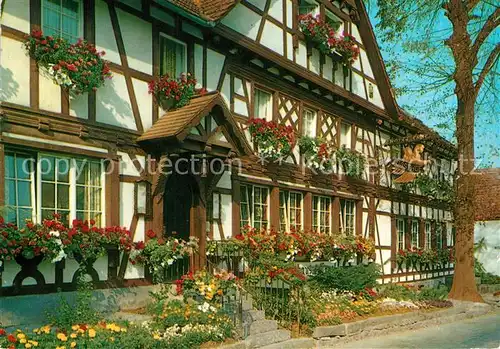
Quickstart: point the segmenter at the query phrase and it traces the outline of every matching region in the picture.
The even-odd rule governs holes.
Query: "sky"
[[[500,167],[500,84],[497,78],[497,88],[496,92],[487,92],[486,97],[489,102],[485,103],[476,110],[475,138],[476,158],[476,166],[481,167]],[[453,112],[456,107],[456,99],[454,96],[444,99],[444,103],[442,103],[441,113],[437,110],[430,108],[419,108],[418,105],[426,105],[434,98],[435,92],[430,92],[422,94],[417,92],[405,92],[397,97],[398,104],[403,107],[409,105],[418,106],[412,110],[412,114],[434,129],[449,140],[453,141],[454,123]],[[380,34],[376,26],[379,21],[376,16],[377,10],[376,6],[371,5],[369,8],[369,14],[382,55],[386,63],[389,58],[389,48],[401,55],[405,56],[404,63],[409,64],[416,58],[404,52],[401,45],[383,42]],[[406,74],[400,74],[391,80],[392,85],[398,87],[408,82],[413,81],[417,77]],[[441,29],[446,30],[450,25],[449,21],[443,16],[437,25]],[[496,43],[500,41],[500,28],[489,37]],[[436,116],[443,113],[447,116],[447,120]],[[448,91],[453,92],[454,85],[448,85]],[[445,63],[451,64],[453,63],[450,56],[450,61]]]

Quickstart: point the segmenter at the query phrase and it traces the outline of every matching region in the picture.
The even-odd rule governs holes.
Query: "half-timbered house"
[[[376,262],[383,266],[382,282],[441,278],[452,273],[451,269],[422,272],[396,270],[396,251],[413,246],[432,248],[453,243],[450,206],[405,189],[392,181],[391,173],[384,166],[390,158],[401,157],[403,144],[425,143],[425,155],[438,160],[432,164],[433,177],[452,181],[455,147],[397,106],[365,6],[361,0],[20,0],[6,1],[1,23],[0,92],[0,204],[9,209],[5,219],[22,226],[25,219],[38,221],[55,212],[70,222],[73,218],[94,219],[101,225],[128,226],[136,241],[144,240],[147,230],[199,237],[202,256],[207,239],[226,239],[238,233],[242,225],[361,234],[374,238],[376,245]],[[22,42],[33,29],[72,41],[82,37],[106,52],[104,58],[109,60],[113,77],[98,90],[75,97],[46,77],[27,54]],[[264,163],[256,156],[246,124],[254,116],[291,126],[297,138],[303,135],[320,137],[338,147],[354,148],[370,159],[361,180],[338,174],[316,174],[305,166],[297,145],[283,163]],[[310,44],[298,27],[298,14],[316,14],[339,30],[353,35],[360,50],[359,58],[346,67]],[[63,267],[44,262],[37,267],[43,277],[34,278],[14,262],[4,263],[0,282],[5,296],[15,289],[38,290],[41,282],[48,291],[72,282],[78,263],[69,259]],[[162,74],[177,75],[190,71],[209,93],[174,111],[163,112],[148,92],[148,82]],[[94,266],[100,282],[109,281],[124,285],[145,280],[144,267],[129,265],[126,254],[101,257]],[[162,174],[155,170],[187,160],[182,173]],[[74,177],[76,163],[86,160],[85,179]],[[60,159],[70,159],[68,167],[59,169]],[[28,158],[32,166],[27,168],[20,165]],[[44,171],[44,164],[52,164],[53,171]]]

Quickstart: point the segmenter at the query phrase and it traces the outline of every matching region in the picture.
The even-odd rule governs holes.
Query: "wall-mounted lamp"
[[[134,210],[136,215],[142,215],[146,217],[152,217],[152,206],[151,187],[151,183],[144,179],[142,179],[135,182],[134,195],[135,201],[135,205]]]

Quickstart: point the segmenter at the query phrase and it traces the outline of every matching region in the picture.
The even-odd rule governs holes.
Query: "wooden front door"
[[[193,206],[193,185],[191,177],[187,175],[174,174],[168,179],[165,191],[164,202],[164,224],[166,236],[172,236],[175,231],[177,237],[184,240],[188,240],[191,233],[191,221],[190,223],[191,210]]]

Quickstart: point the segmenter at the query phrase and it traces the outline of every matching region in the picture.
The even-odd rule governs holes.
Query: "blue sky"
[[[500,167],[500,95],[500,84],[498,78],[496,84],[498,88],[496,93],[488,93],[486,97],[489,101],[476,109],[476,131],[475,140],[477,165],[491,167]],[[456,104],[456,100],[454,96],[444,99],[438,110],[431,108],[419,108],[418,105],[426,105],[434,99],[435,91],[426,93],[408,92],[401,94],[397,99],[400,106],[410,105],[417,106],[411,113],[417,117],[429,126],[433,128],[449,140],[453,140],[454,122],[453,116]],[[369,9],[370,18],[374,28],[378,43],[381,49],[385,61],[389,59],[388,48],[404,56],[404,64],[410,64],[415,58],[408,54],[403,52],[401,45],[390,43],[385,43],[381,40],[381,36],[377,31],[376,24],[378,20],[376,17],[376,7],[372,5]],[[399,87],[404,84],[419,78],[410,74],[400,74],[392,81],[392,84]],[[437,24],[439,29],[446,29],[450,27],[449,21],[443,15],[443,19]],[[490,39],[497,43],[500,39],[500,30],[498,30],[491,35]],[[453,92],[454,84],[449,84],[443,93],[449,92]],[[447,119],[440,118],[436,116],[439,112],[446,115]],[[448,125],[448,129],[441,127],[435,127],[440,125],[438,124]],[[450,56],[448,64],[453,64]]]

